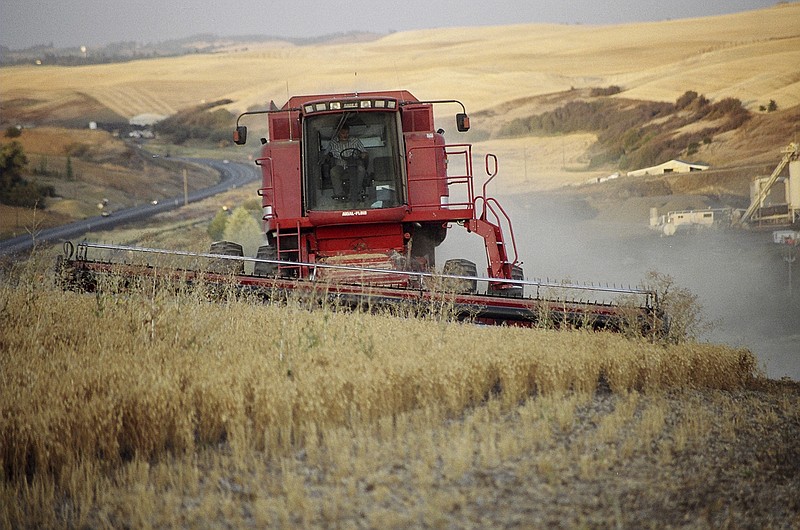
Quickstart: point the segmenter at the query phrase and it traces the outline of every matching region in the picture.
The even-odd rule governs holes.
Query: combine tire
[[[492,294],[510,297],[519,298],[523,297],[524,290],[523,286],[510,286],[504,289],[500,289],[490,286],[488,291]],[[521,266],[517,265],[512,265],[512,280],[524,280],[524,272]]]
[[[445,261],[442,272],[444,275],[461,276],[477,276],[477,267],[474,262],[464,259],[453,259]],[[444,283],[444,291],[462,294],[475,294],[477,291],[477,280],[455,279],[445,278]]]
[[[211,261],[209,265],[209,272],[224,274],[232,274],[237,275],[244,274],[244,262],[239,260],[231,260],[220,258]],[[228,241],[219,241],[211,244],[209,253],[216,254],[234,256],[244,256],[242,245]]]
[[[521,266],[517,265],[512,265],[512,279],[517,280],[524,281],[524,272]],[[509,291],[509,296],[522,298],[524,291],[524,286],[515,286]]]
[[[274,263],[255,262],[254,269],[254,276],[271,277],[278,275],[278,265]],[[258,248],[256,258],[258,259],[277,260],[277,252],[274,246],[268,245],[263,245]]]

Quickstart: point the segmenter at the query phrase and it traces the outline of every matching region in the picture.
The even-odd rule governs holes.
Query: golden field
[[[204,102],[230,98],[233,102],[226,107],[235,112],[264,107],[272,100],[281,105],[293,94],[407,89],[422,99],[459,99],[477,116],[487,112],[489,117],[476,119],[475,127],[491,128],[501,121],[548,109],[534,97],[580,88],[621,85],[621,97],[672,102],[687,90],[695,90],[715,101],[728,96],[739,98],[751,111],[773,99],[781,110],[800,105],[800,4],[794,2],[760,10],[716,17],[611,26],[530,25],[470,28],[434,29],[395,33],[370,42],[301,46],[277,42],[208,55],[197,55],[84,67],[20,66],[1,70],[0,97],[6,115],[16,115],[22,122],[56,118],[89,121],[89,116],[111,113],[125,119],[144,113],[167,114]],[[489,151],[510,152],[501,161],[507,185],[516,189],[547,189],[560,185],[585,181],[588,175],[579,158],[592,139],[579,134],[550,140],[535,138],[481,142],[475,149],[479,154]],[[712,161],[747,150],[746,140],[724,154],[706,153]],[[452,113],[445,107],[439,110],[443,128],[452,129]]]
[[[54,288],[51,257],[36,253],[28,264],[0,263],[0,528],[276,527],[281,528],[523,528],[575,527],[800,528],[800,384],[765,379],[748,349],[703,343],[661,344],[604,333],[481,327],[448,321],[446,302],[422,319],[346,312],[332,305],[310,311],[296,300],[281,306],[229,295],[213,304],[203,287],[164,289],[146,283],[133,292],[78,294]],[[367,43],[297,47],[280,43],[224,53],[86,67],[17,67],[0,69],[0,105],[23,121],[82,120],[92,115],[131,117],[143,113],[167,114],[207,101],[231,98],[230,111],[241,111],[298,93],[404,88],[424,99],[456,98],[465,102],[477,129],[549,108],[548,95],[575,88],[621,85],[624,97],[672,101],[689,89],[713,98],[738,97],[752,110],[774,98],[780,111],[756,116],[747,128],[715,141],[702,155],[712,161],[772,163],[776,149],[792,130],[800,103],[800,3],[751,12],[714,18],[602,27],[549,25],[443,29],[398,33]],[[154,181],[164,182],[165,193],[180,194],[179,174],[144,157],[125,167],[130,150],[106,133],[33,127],[19,137],[35,168],[44,156],[50,167],[62,167],[70,153],[90,153],[73,160],[79,176],[69,196],[46,211],[54,223],[90,213],[74,199],[112,193],[112,201],[149,200]],[[476,141],[475,153],[496,152],[501,162],[500,194],[547,190],[588,179],[584,155],[594,135],[579,135]],[[206,250],[209,240],[204,227],[223,201],[242,202],[256,194],[243,189],[160,216],[149,226],[100,235],[115,242]],[[21,231],[40,225],[41,216],[0,208],[0,216]],[[437,116],[445,129],[454,129],[447,106]],[[624,215],[616,202],[598,216]],[[218,158],[248,155],[221,150]],[[198,172],[197,184],[214,178]]]
[[[60,292],[37,262],[5,270],[0,289],[2,363],[0,391],[0,527],[330,527],[357,528],[559,526],[786,526],[798,522],[800,386],[761,379],[749,351],[708,344],[659,344],[613,334],[481,327],[447,321],[446,304],[423,319],[341,312],[334,305],[310,311],[298,303],[275,305],[229,296],[210,304],[204,288],[167,290],[145,283],[121,296],[112,290],[89,294]]]
[[[687,90],[696,90],[714,101],[727,97],[739,98],[755,116],[742,130],[722,135],[696,155],[716,169],[755,165],[735,187],[747,191],[747,178],[774,168],[780,148],[793,138],[800,106],[800,30],[800,4],[794,2],[760,10],[716,17],[609,26],[532,25],[437,29],[395,33],[370,42],[296,46],[283,42],[245,46],[218,53],[79,67],[21,66],[0,69],[0,120],[3,126],[58,124],[85,127],[89,121],[125,120],[147,113],[166,115],[206,102],[230,99],[230,112],[264,107],[272,100],[281,105],[293,94],[407,89],[422,99],[460,99],[472,115],[476,137],[448,135],[450,141],[473,141],[477,161],[488,151],[500,156],[500,173],[493,185],[500,195],[557,189],[615,172],[615,167],[589,169],[586,154],[596,137],[589,133],[542,137],[484,139],[487,134],[517,117],[548,111],[565,101],[557,95],[577,89],[618,85],[624,89],[619,97],[672,102]],[[120,207],[158,195],[180,194],[180,183],[138,162],[126,170],[117,161],[138,158],[99,131],[25,130],[21,139],[34,169],[44,162],[51,169],[63,169],[68,155],[74,153],[80,180],[102,178]],[[58,224],[62,216],[78,218],[97,213],[93,208],[103,192],[93,183],[66,185],[56,181],[57,190],[68,200],[54,206],[46,225]],[[3,234],[24,233],[26,213],[0,211]],[[447,131],[453,129],[452,116],[458,107],[441,106],[436,117]],[[225,148],[210,156],[246,160],[251,150]],[[101,144],[118,153],[117,160],[92,160]],[[771,100],[776,100],[779,112],[764,114],[757,109]],[[165,153],[176,149],[152,144],[154,152]],[[260,121],[248,120],[257,138]],[[166,182],[155,191],[146,182]]]
[[[232,98],[231,108],[242,110],[274,100],[280,104],[291,94],[405,88],[426,99],[459,98],[474,112],[521,98],[570,89],[615,84],[625,87],[626,96],[640,99],[673,101],[689,88],[715,99],[733,95],[751,107],[774,98],[784,109],[800,103],[800,80],[796,66],[800,61],[800,6],[795,2],[755,11],[716,17],[612,26],[525,25],[473,28],[435,29],[395,33],[372,42],[298,47],[281,43],[225,53],[72,68],[34,66],[3,69],[2,100],[30,98],[51,106],[82,93],[127,118],[145,112],[168,114],[199,102]]]

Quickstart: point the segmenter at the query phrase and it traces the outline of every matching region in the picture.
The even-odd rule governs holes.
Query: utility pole
[[[793,296],[793,282],[792,273],[793,263],[797,260],[798,249],[800,249],[800,232],[785,230],[773,231],[773,242],[781,245],[781,252],[783,260],[788,264],[788,291],[790,300]]]
[[[796,259],[796,246],[789,246],[788,250],[784,256],[784,261],[788,262],[788,288],[790,300],[793,296],[792,277],[792,266]]]
[[[182,174],[183,172],[183,178],[184,198],[184,206],[188,206],[188,186],[187,169],[184,168]]]

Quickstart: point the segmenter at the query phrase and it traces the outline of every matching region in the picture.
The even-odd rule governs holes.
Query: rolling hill
[[[239,111],[274,100],[281,104],[289,94],[405,87],[425,99],[458,97],[473,113],[531,96],[554,93],[573,88],[620,85],[626,98],[672,102],[686,90],[693,89],[714,100],[729,96],[739,98],[751,110],[773,98],[782,110],[800,104],[800,3],[789,3],[767,9],[717,17],[610,26],[526,25],[471,28],[435,29],[395,33],[370,42],[300,46],[283,43],[240,46],[229,52],[80,67],[26,66],[3,68],[0,95],[3,107],[3,120],[42,120],[48,110],[71,106],[74,115],[90,120],[92,114],[112,112],[127,119],[142,113],[170,113],[207,100],[231,98],[230,110]]]
[[[715,186],[746,198],[748,182],[755,175],[769,173],[778,158],[779,150],[797,134],[800,100],[800,2],[754,11],[716,17],[611,26],[521,25],[495,27],[435,29],[396,33],[366,42],[327,42],[300,46],[283,41],[240,43],[217,53],[84,66],[15,66],[0,69],[0,126],[85,128],[90,121],[120,125],[141,114],[170,115],[211,101],[230,100],[224,108],[236,113],[274,101],[281,105],[290,94],[405,88],[424,99],[457,98],[465,103],[473,118],[473,131],[464,138],[474,143],[476,157],[490,151],[500,157],[500,177],[496,183],[499,194],[549,190],[582,183],[619,169],[612,164],[590,165],[591,149],[598,135],[590,130],[553,134],[535,133],[511,138],[497,133],[513,122],[583,99],[591,88],[617,86],[622,90],[610,98],[673,103],[688,90],[696,91],[713,102],[736,97],[753,117],[737,129],[720,134],[693,152],[694,159],[710,163],[717,173],[710,182],[695,178],[696,189],[683,188],[682,193],[706,192]],[[441,127],[452,129],[448,109],[443,109]],[[759,109],[774,100],[778,111],[766,113]],[[59,155],[43,151],[42,157]]]
[[[284,42],[256,42],[216,53],[78,67],[18,66],[1,69],[0,106],[3,126],[49,124],[83,128],[89,121],[122,122],[141,114],[167,115],[212,100],[231,99],[226,108],[234,113],[275,102],[281,105],[290,94],[404,88],[424,99],[458,98],[473,115],[474,134],[467,138],[476,143],[476,154],[494,152],[501,156],[503,182],[508,191],[552,189],[606,173],[608,168],[589,170],[585,154],[595,137],[586,133],[506,139],[497,139],[490,133],[519,117],[550,110],[564,92],[616,84],[623,90],[615,97],[673,103],[684,91],[693,90],[714,101],[733,96],[757,116],[748,130],[729,134],[695,155],[716,165],[761,164],[761,170],[774,163],[776,153],[796,131],[797,107],[800,101],[800,3],[788,3],[766,9],[716,17],[611,26],[527,25],[422,30],[396,33],[368,42],[325,43],[300,46]],[[758,110],[772,99],[779,111],[766,116]]]

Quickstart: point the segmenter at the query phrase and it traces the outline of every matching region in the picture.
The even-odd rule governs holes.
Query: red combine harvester
[[[442,131],[434,128],[434,105],[456,104],[462,108],[455,118],[458,131],[467,132],[470,123],[463,104],[455,100],[421,101],[405,90],[291,97],[283,107],[242,113],[237,120],[234,141],[240,146],[247,142],[247,128],[239,123],[245,116],[266,115],[269,129],[256,162],[262,172],[261,195],[266,242],[253,257],[244,257],[241,246],[232,242],[215,242],[208,254],[89,243],[78,244],[77,253],[70,244],[59,267],[66,284],[84,289],[96,289],[98,276],[116,271],[128,275],[175,274],[192,281],[201,274],[205,282],[230,281],[241,288],[266,293],[318,293],[323,285],[325,294],[353,307],[417,303],[450,294],[458,317],[493,324],[542,325],[545,319],[548,324],[613,329],[634,326],[646,333],[657,333],[663,326],[654,292],[646,290],[525,281],[519,261],[510,220],[498,201],[487,194],[487,186],[497,173],[497,158],[487,154],[485,164],[488,179],[477,194],[473,175],[472,146],[466,143],[446,144]],[[479,275],[476,264],[465,259],[448,260],[438,269],[434,252],[454,224],[484,238],[487,262],[485,275]],[[206,267],[160,267],[118,259],[136,254],[167,255],[209,260]],[[252,274],[244,274],[244,262],[254,262]]]

